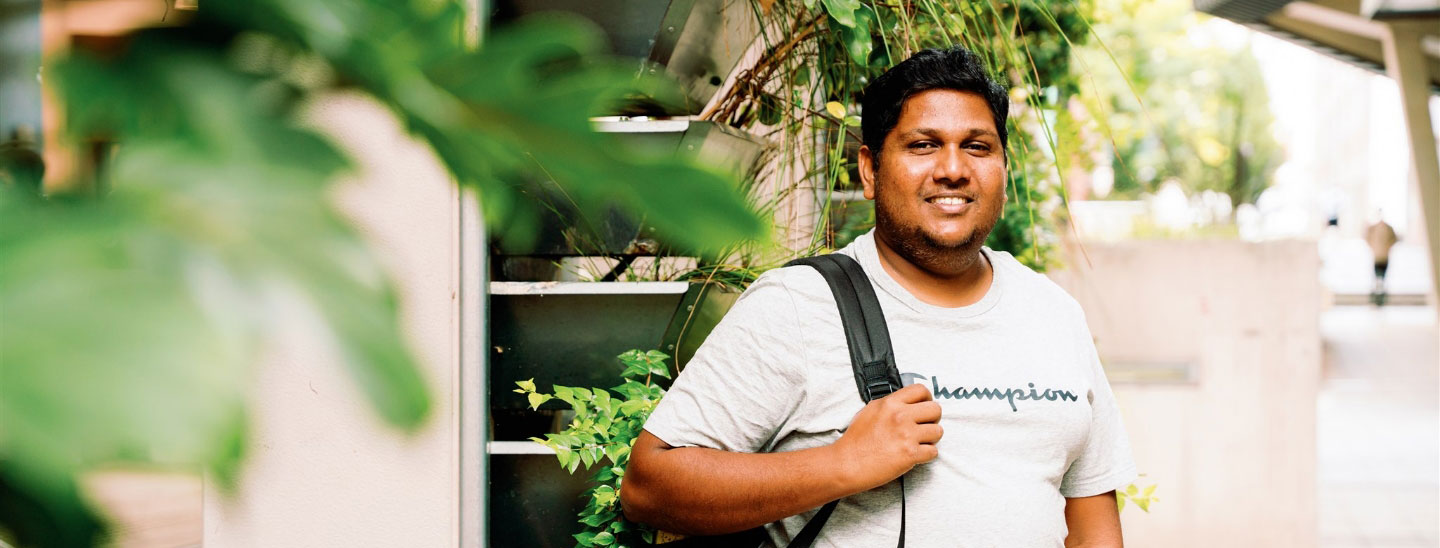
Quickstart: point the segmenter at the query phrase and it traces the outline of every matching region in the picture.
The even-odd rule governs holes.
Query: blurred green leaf
[[[141,31],[115,53],[99,58],[82,53],[46,62],[60,97],[70,140],[120,143],[104,171],[104,198],[36,200],[0,194],[0,308],[6,310],[0,357],[0,475],[55,480],[8,484],[40,513],[84,536],[102,525],[74,494],[74,474],[100,463],[200,463],[227,489],[234,487],[246,448],[245,397],[262,342],[280,330],[305,329],[332,336],[360,390],[386,422],[410,430],[420,428],[432,405],[423,379],[400,334],[396,293],[354,229],[332,206],[331,187],[351,163],[324,135],[296,123],[295,111],[316,94],[341,87],[364,91],[388,107],[410,131],[429,144],[459,183],[480,189],[486,220],[502,235],[528,234],[537,207],[512,185],[519,177],[551,177],[595,211],[618,203],[682,245],[701,250],[764,236],[766,227],[746,205],[735,180],[685,160],[626,149],[591,129],[589,119],[637,92],[662,98],[679,94],[673,82],[634,78],[632,67],[600,56],[601,35],[578,20],[546,19],[488,33],[485,48],[475,52],[462,45],[464,11],[457,2],[307,2],[215,0],[186,27]],[[20,513],[0,512],[0,525],[16,533],[26,526]],[[573,471],[581,456],[561,453],[562,463]]]
[[[822,0],[825,11],[836,23],[845,27],[854,27],[856,24],[856,14],[861,8],[860,0]]]

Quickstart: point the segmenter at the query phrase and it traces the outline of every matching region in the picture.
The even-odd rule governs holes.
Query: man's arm
[[[1116,499],[1114,490],[1100,495],[1076,498],[1067,498],[1064,513],[1069,533],[1065,541],[1065,548],[1121,548],[1123,543]]]
[[[938,457],[937,444],[943,433],[938,423],[941,409],[924,386],[914,385],[868,404],[855,417],[844,435],[832,445],[791,452],[750,454],[695,447],[672,447],[648,432],[642,432],[632,450],[620,492],[622,506],[627,518],[676,533],[710,535],[736,532],[795,515],[837,499],[886,484],[921,463]]]

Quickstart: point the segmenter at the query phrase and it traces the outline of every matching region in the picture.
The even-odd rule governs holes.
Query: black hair
[[[920,51],[879,76],[865,88],[861,103],[863,141],[873,155],[879,155],[885,138],[898,122],[904,101],[913,95],[932,89],[947,89],[978,94],[985,99],[991,111],[1003,153],[1006,149],[1008,134],[1006,126],[1009,104],[1007,89],[987,74],[984,64],[976,54],[961,46],[955,46],[948,49],[927,49]]]

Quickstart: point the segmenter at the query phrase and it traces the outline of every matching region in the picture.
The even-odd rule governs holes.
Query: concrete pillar
[[[1397,82],[1410,145],[1411,177],[1418,189],[1426,230],[1432,279],[1431,299],[1440,298],[1440,162],[1437,158],[1437,144],[1431,121],[1429,106],[1430,85],[1421,39],[1427,30],[1433,29],[1435,21],[1431,20],[1389,22],[1384,25],[1383,46],[1387,73]]]
[[[365,95],[348,94],[320,99],[309,111],[308,120],[325,130],[357,162],[357,178],[339,188],[335,196],[342,212],[356,225],[395,282],[400,297],[402,330],[424,373],[435,404],[427,424],[410,436],[382,423],[356,385],[328,334],[293,314],[275,320],[286,325],[285,335],[266,350],[251,401],[252,434],[237,493],[229,497],[207,482],[204,500],[204,545],[213,548],[264,546],[334,546],[479,547],[483,536],[483,400],[483,295],[481,284],[484,246],[477,208],[456,186],[429,148],[408,135],[389,111]]]

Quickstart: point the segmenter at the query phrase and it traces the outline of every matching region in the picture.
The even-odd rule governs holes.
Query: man
[[[1387,296],[1385,278],[1388,268],[1388,258],[1390,250],[1398,240],[1397,236],[1393,228],[1380,217],[1378,211],[1376,222],[1367,227],[1366,240],[1373,253],[1374,263],[1374,282],[1371,294],[1372,303],[1378,306],[1384,306]]]
[[[822,504],[841,499],[815,546],[895,546],[901,527],[899,476],[906,477],[906,547],[1122,546],[1114,492],[1136,476],[1125,433],[1079,306],[1059,288],[1005,254],[982,246],[1005,204],[1007,92],[988,77],[975,54],[957,49],[922,51],[875,80],[865,92],[859,168],[866,198],[875,200],[876,228],[840,251],[857,259],[869,275],[886,316],[905,388],[864,406],[857,393],[840,318],[824,278],[807,266],[768,271],[742,296],[681,374],[635,443],[620,495],[627,517],[678,533],[714,535],[765,525],[774,545],[785,546]]]

